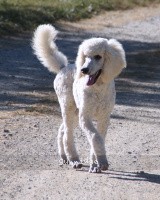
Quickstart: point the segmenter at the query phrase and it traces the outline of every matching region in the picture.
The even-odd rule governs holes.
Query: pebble
[[[4,129],[5,134],[6,133],[7,133],[11,132],[7,129]]]

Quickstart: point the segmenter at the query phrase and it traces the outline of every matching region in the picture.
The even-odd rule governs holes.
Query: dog
[[[115,88],[114,78],[117,77],[126,66],[125,52],[122,46],[117,40],[113,39],[108,40],[104,38],[91,38],[83,41],[79,47],[75,65],[68,64],[67,58],[63,53],[59,51],[55,43],[55,40],[58,32],[51,24],[44,24],[46,25],[41,25],[35,30],[32,42],[34,53],[43,65],[50,71],[57,74],[53,84],[57,95],[61,110],[63,121],[59,129],[58,136],[58,149],[60,157],[65,163],[69,162],[74,168],[81,168],[82,164],[77,153],[74,143],[73,133],[74,129],[78,124],[85,133],[88,139],[91,148],[90,151],[90,165],[89,172],[94,173],[99,173],[104,170],[108,170],[109,165],[107,159],[105,148],[105,138],[108,126],[109,126],[110,118],[111,113],[115,104],[116,93]]]

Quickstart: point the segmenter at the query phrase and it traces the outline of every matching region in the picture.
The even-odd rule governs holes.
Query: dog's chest
[[[108,113],[108,110],[111,110],[113,106],[114,98],[114,94],[108,91],[104,91],[107,93],[103,93],[99,91],[100,92],[95,92],[95,91],[93,92],[86,92],[85,95],[85,100],[84,98],[85,103],[84,103],[86,108],[87,107],[90,113],[92,113],[93,116],[97,116]]]
[[[113,108],[115,101],[115,95],[114,82],[107,86],[97,86],[87,87],[84,85],[78,84],[74,84],[73,91],[76,104],[78,109],[85,109],[87,113],[88,112],[93,116],[101,115],[102,113],[104,114]]]

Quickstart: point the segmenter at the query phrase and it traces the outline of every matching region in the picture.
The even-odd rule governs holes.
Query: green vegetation
[[[63,19],[61,20],[75,21],[84,18],[88,18],[95,14],[99,13],[103,10],[109,10],[126,9],[131,8],[137,6],[144,6],[148,5],[153,2],[160,3],[160,0],[122,0],[124,1],[118,0],[34,0],[0,0],[0,35],[9,34],[19,33],[32,30],[38,25],[44,23],[53,23],[58,20]]]

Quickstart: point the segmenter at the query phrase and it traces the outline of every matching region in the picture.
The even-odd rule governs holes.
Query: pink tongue
[[[87,86],[93,85],[96,81],[96,74],[92,74],[94,75],[91,75],[88,77]]]
[[[90,75],[89,75],[87,83],[87,86],[93,85],[97,80],[100,75],[102,70],[100,68],[100,70],[95,73],[96,74]]]

